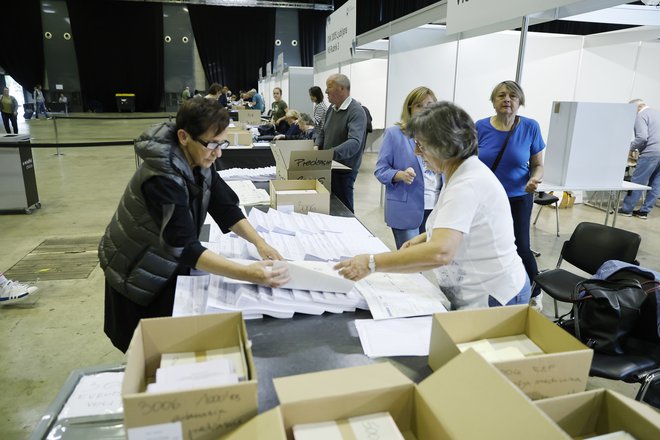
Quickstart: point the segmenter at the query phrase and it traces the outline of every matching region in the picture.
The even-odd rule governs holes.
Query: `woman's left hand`
[[[530,178],[526,185],[525,190],[526,192],[531,193],[537,191],[538,187],[542,182],[542,179]]]
[[[349,259],[343,260],[334,266],[334,269],[338,271],[344,278],[357,281],[365,277],[370,274],[370,270],[368,266],[369,256],[365,254],[361,254]]]
[[[283,260],[283,258],[277,250],[264,241],[263,242],[255,246],[259,254],[263,260]]]

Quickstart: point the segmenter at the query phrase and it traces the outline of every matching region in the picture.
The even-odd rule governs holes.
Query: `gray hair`
[[[637,104],[635,105],[641,106],[645,105],[645,103],[643,99],[642,99],[636,98],[638,99],[634,99],[628,102],[631,104]]]
[[[432,155],[442,160],[457,159],[464,159],[478,154],[478,143],[476,127],[471,117],[461,108],[452,103],[444,101],[432,104],[412,117],[406,127],[408,135],[414,138],[418,137],[424,140],[423,147]]]
[[[331,82],[334,83],[339,86],[348,89],[346,90],[350,90],[351,87],[349,78],[345,75],[341,74],[337,73],[339,74],[334,74],[329,77],[328,76],[327,82]]]
[[[491,93],[490,101],[494,103],[495,97],[498,92],[501,88],[505,88],[512,94],[518,97],[521,106],[525,106],[525,95],[521,87],[514,81],[510,80],[506,80],[501,82],[494,87]]]

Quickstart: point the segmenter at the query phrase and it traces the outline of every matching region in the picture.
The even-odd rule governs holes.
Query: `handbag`
[[[591,348],[600,353],[607,354],[624,354],[622,345],[637,323],[641,315],[640,309],[647,296],[638,280],[629,279],[612,281],[606,280],[589,279],[576,284],[572,300],[576,303],[574,324],[576,337]]]

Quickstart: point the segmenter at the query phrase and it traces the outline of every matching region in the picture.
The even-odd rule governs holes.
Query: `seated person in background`
[[[312,118],[307,113],[301,113],[295,122],[291,123],[290,128],[286,135],[281,134],[274,137],[273,140],[283,139],[286,140],[311,140],[314,132],[314,124]],[[288,110],[287,115],[291,112],[297,112],[294,110]]]
[[[251,89],[246,95],[247,99],[243,98],[247,103],[247,104],[250,109],[259,110],[262,114],[265,109],[265,102],[262,96],[255,89]]]
[[[406,131],[415,141],[415,153],[422,157],[428,169],[445,175],[445,185],[426,224],[426,232],[404,243],[400,250],[372,255],[359,255],[336,264],[335,269],[346,278],[357,281],[376,271],[383,272],[414,273],[432,269],[440,287],[451,303],[451,309],[475,308],[528,303],[531,291],[526,271],[516,249],[512,218],[505,190],[492,172],[477,157],[478,147],[477,134],[474,122],[464,110],[449,102],[437,102],[415,114],[407,124]]]
[[[220,97],[221,91],[222,88],[220,84],[214,83],[209,88],[208,94],[204,97],[207,99],[218,101],[219,97]]]
[[[218,99],[220,103],[223,107],[227,107],[228,105],[228,98],[227,94],[228,92],[228,88],[227,86],[223,86],[222,88]]]

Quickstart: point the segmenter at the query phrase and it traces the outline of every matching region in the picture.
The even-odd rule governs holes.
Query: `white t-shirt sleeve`
[[[478,202],[479,198],[472,183],[467,180],[462,180],[453,183],[451,191],[441,192],[437,214],[432,225],[432,229],[444,228],[456,230],[465,234],[469,233],[478,209]]]

